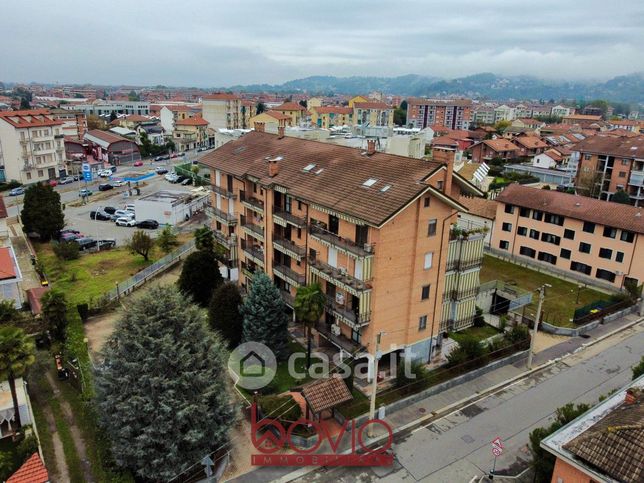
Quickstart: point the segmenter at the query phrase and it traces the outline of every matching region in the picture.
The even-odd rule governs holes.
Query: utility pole
[[[530,341],[530,346],[527,364],[527,368],[529,371],[532,367],[533,351],[541,315],[543,301],[545,297],[545,291],[546,287],[551,287],[551,284],[544,284],[536,290],[539,294],[539,298],[536,316],[535,318],[533,330]]]
[[[375,415],[375,408],[377,388],[377,383],[378,367],[380,356],[380,348],[381,336],[384,335],[384,332],[378,332],[375,337],[375,350],[373,362],[372,383],[372,388],[370,402],[370,408],[369,419],[374,419]],[[370,424],[368,428],[368,437],[373,439],[373,424]]]

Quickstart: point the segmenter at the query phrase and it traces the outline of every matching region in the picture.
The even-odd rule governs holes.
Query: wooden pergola
[[[306,418],[309,419],[309,412],[320,421],[323,411],[327,410],[331,410],[331,417],[334,417],[334,408],[339,405],[354,398],[340,375],[335,374],[330,377],[316,380],[304,386],[302,390],[302,394],[306,403]]]

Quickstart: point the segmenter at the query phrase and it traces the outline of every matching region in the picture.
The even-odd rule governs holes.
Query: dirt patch
[[[46,420],[48,430],[51,436],[54,455],[54,461],[46,461],[47,468],[49,472],[50,478],[52,483],[64,483],[70,481],[68,469],[65,458],[62,442],[58,434],[54,417],[50,408],[37,389],[37,385],[30,385],[30,391],[34,403],[40,407]]]
[[[120,318],[122,312],[122,308],[118,308],[118,309],[102,315],[91,317],[85,325],[85,333],[88,340],[89,349],[93,356],[97,355],[106,341],[113,331],[117,320]]]

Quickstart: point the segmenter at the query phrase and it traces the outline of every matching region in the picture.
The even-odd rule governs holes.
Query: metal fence
[[[192,239],[174,251],[163,257],[126,280],[118,283],[115,288],[105,293],[103,298],[109,301],[113,301],[124,295],[128,294],[145,283],[151,278],[161,273],[179,261],[190,253],[195,249],[195,240]]]

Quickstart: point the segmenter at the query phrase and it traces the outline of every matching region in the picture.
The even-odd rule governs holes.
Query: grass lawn
[[[449,334],[449,337],[458,342],[465,336],[471,336],[480,342],[501,332],[494,327],[486,324],[481,327],[470,327],[461,331],[452,333]]]
[[[566,327],[572,327],[572,318],[576,309],[595,301],[608,299],[609,295],[584,286],[579,291],[579,297],[577,302],[578,285],[574,283],[560,279],[550,275],[527,268],[486,255],[480,273],[481,283],[493,280],[501,280],[515,285],[527,291],[533,291],[546,282],[553,287],[547,289],[543,305],[543,320],[556,325]],[[526,307],[526,314],[534,316],[536,312],[538,299],[536,292],[531,304]]]

